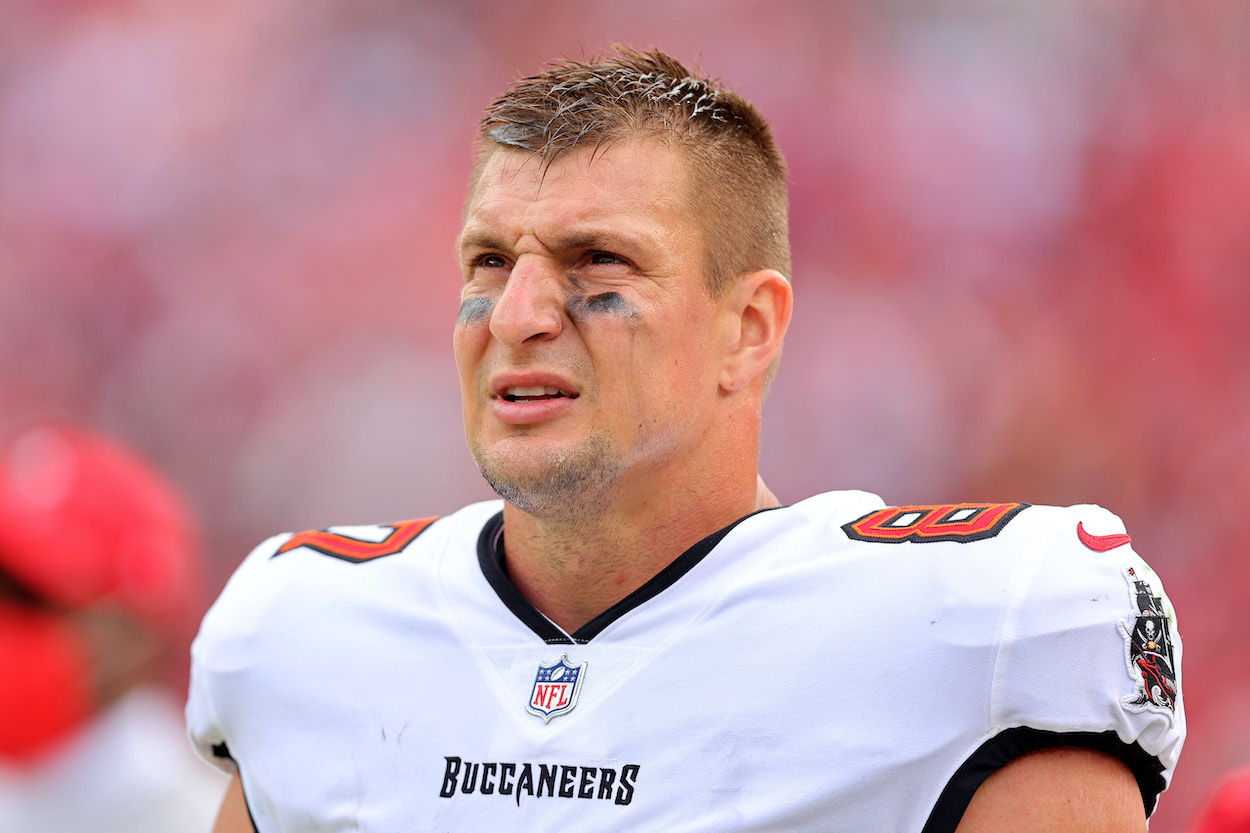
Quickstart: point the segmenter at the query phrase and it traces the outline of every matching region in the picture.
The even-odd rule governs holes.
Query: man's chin
[[[474,457],[483,476],[498,495],[517,508],[536,517],[557,518],[583,517],[599,510],[610,496],[617,472],[608,460],[602,442],[593,438],[574,453],[548,453],[537,459],[528,453],[523,460],[511,455],[481,454],[478,449],[474,449]]]

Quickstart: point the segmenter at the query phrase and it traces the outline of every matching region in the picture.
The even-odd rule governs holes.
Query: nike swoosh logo
[[[1081,542],[1091,549],[1100,552],[1105,552],[1131,542],[1131,535],[1124,534],[1095,535],[1086,531],[1082,522],[1078,522],[1077,533]]]

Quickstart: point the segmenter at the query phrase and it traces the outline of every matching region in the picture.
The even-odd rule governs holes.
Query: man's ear
[[[779,353],[792,312],[793,294],[789,281],[775,269],[755,271],[743,277],[727,290],[726,311],[728,346],[719,382],[722,390],[729,392],[744,389],[758,378],[763,383],[770,364]]]

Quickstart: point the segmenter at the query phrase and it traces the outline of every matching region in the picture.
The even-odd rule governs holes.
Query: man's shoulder
[[[499,501],[472,504],[446,516],[430,515],[387,523],[340,525],[272,536],[253,549],[234,572],[204,619],[202,631],[251,629],[289,610],[309,609],[324,601],[342,606],[354,598],[365,600],[382,596],[401,587],[420,587],[436,567],[441,553],[449,551],[473,553],[484,525],[501,510]]]
[[[1138,553],[1124,522],[1111,511],[1091,503],[1065,506],[987,502],[868,507],[853,519],[838,520],[845,560],[863,566],[859,591],[885,583],[911,619],[922,613],[933,620],[919,631],[964,650],[977,644],[995,647],[993,699],[997,725],[1061,733],[1118,731],[1121,739],[1132,740],[1171,771],[1186,731],[1180,688],[1182,649],[1175,611],[1159,576]],[[1109,710],[1120,721],[1117,728],[1104,723]]]
[[[295,532],[285,532],[266,539],[247,556],[243,566],[251,562],[294,561],[285,556],[297,553],[315,563],[319,556],[350,564],[370,563],[392,556],[412,556],[437,540],[443,541],[458,534],[477,535],[487,521],[501,510],[501,501],[487,501],[469,505],[448,515],[425,515],[386,523],[342,524]]]
[[[914,582],[936,582],[958,589],[962,596],[972,599],[980,595],[997,605],[1035,600],[1044,605],[1074,604],[1088,597],[1122,595],[1133,580],[1144,578],[1160,591],[1160,580],[1134,550],[1131,538],[1119,516],[1097,505],[1050,506],[1020,502],[973,502],[887,505],[875,496],[864,492],[830,492],[789,506],[767,529],[759,529],[760,546],[768,547],[785,538],[789,553],[806,552],[814,568],[837,571],[848,563],[871,565],[871,573]]]
[[[996,550],[1019,554],[1043,551],[1049,554],[1084,556],[1091,552],[1107,552],[1132,542],[1121,518],[1095,504],[1057,506],[1020,502],[962,502],[889,505],[873,493],[847,490],[822,493],[787,507],[788,521],[817,531],[830,530],[836,536],[854,542],[889,546],[960,545],[939,547],[932,552],[954,553]]]

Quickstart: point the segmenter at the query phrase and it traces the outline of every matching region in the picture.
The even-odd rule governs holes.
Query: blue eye
[[[602,251],[595,251],[590,254],[590,262],[597,265],[602,264],[614,264],[622,262],[621,258],[611,253]]]

